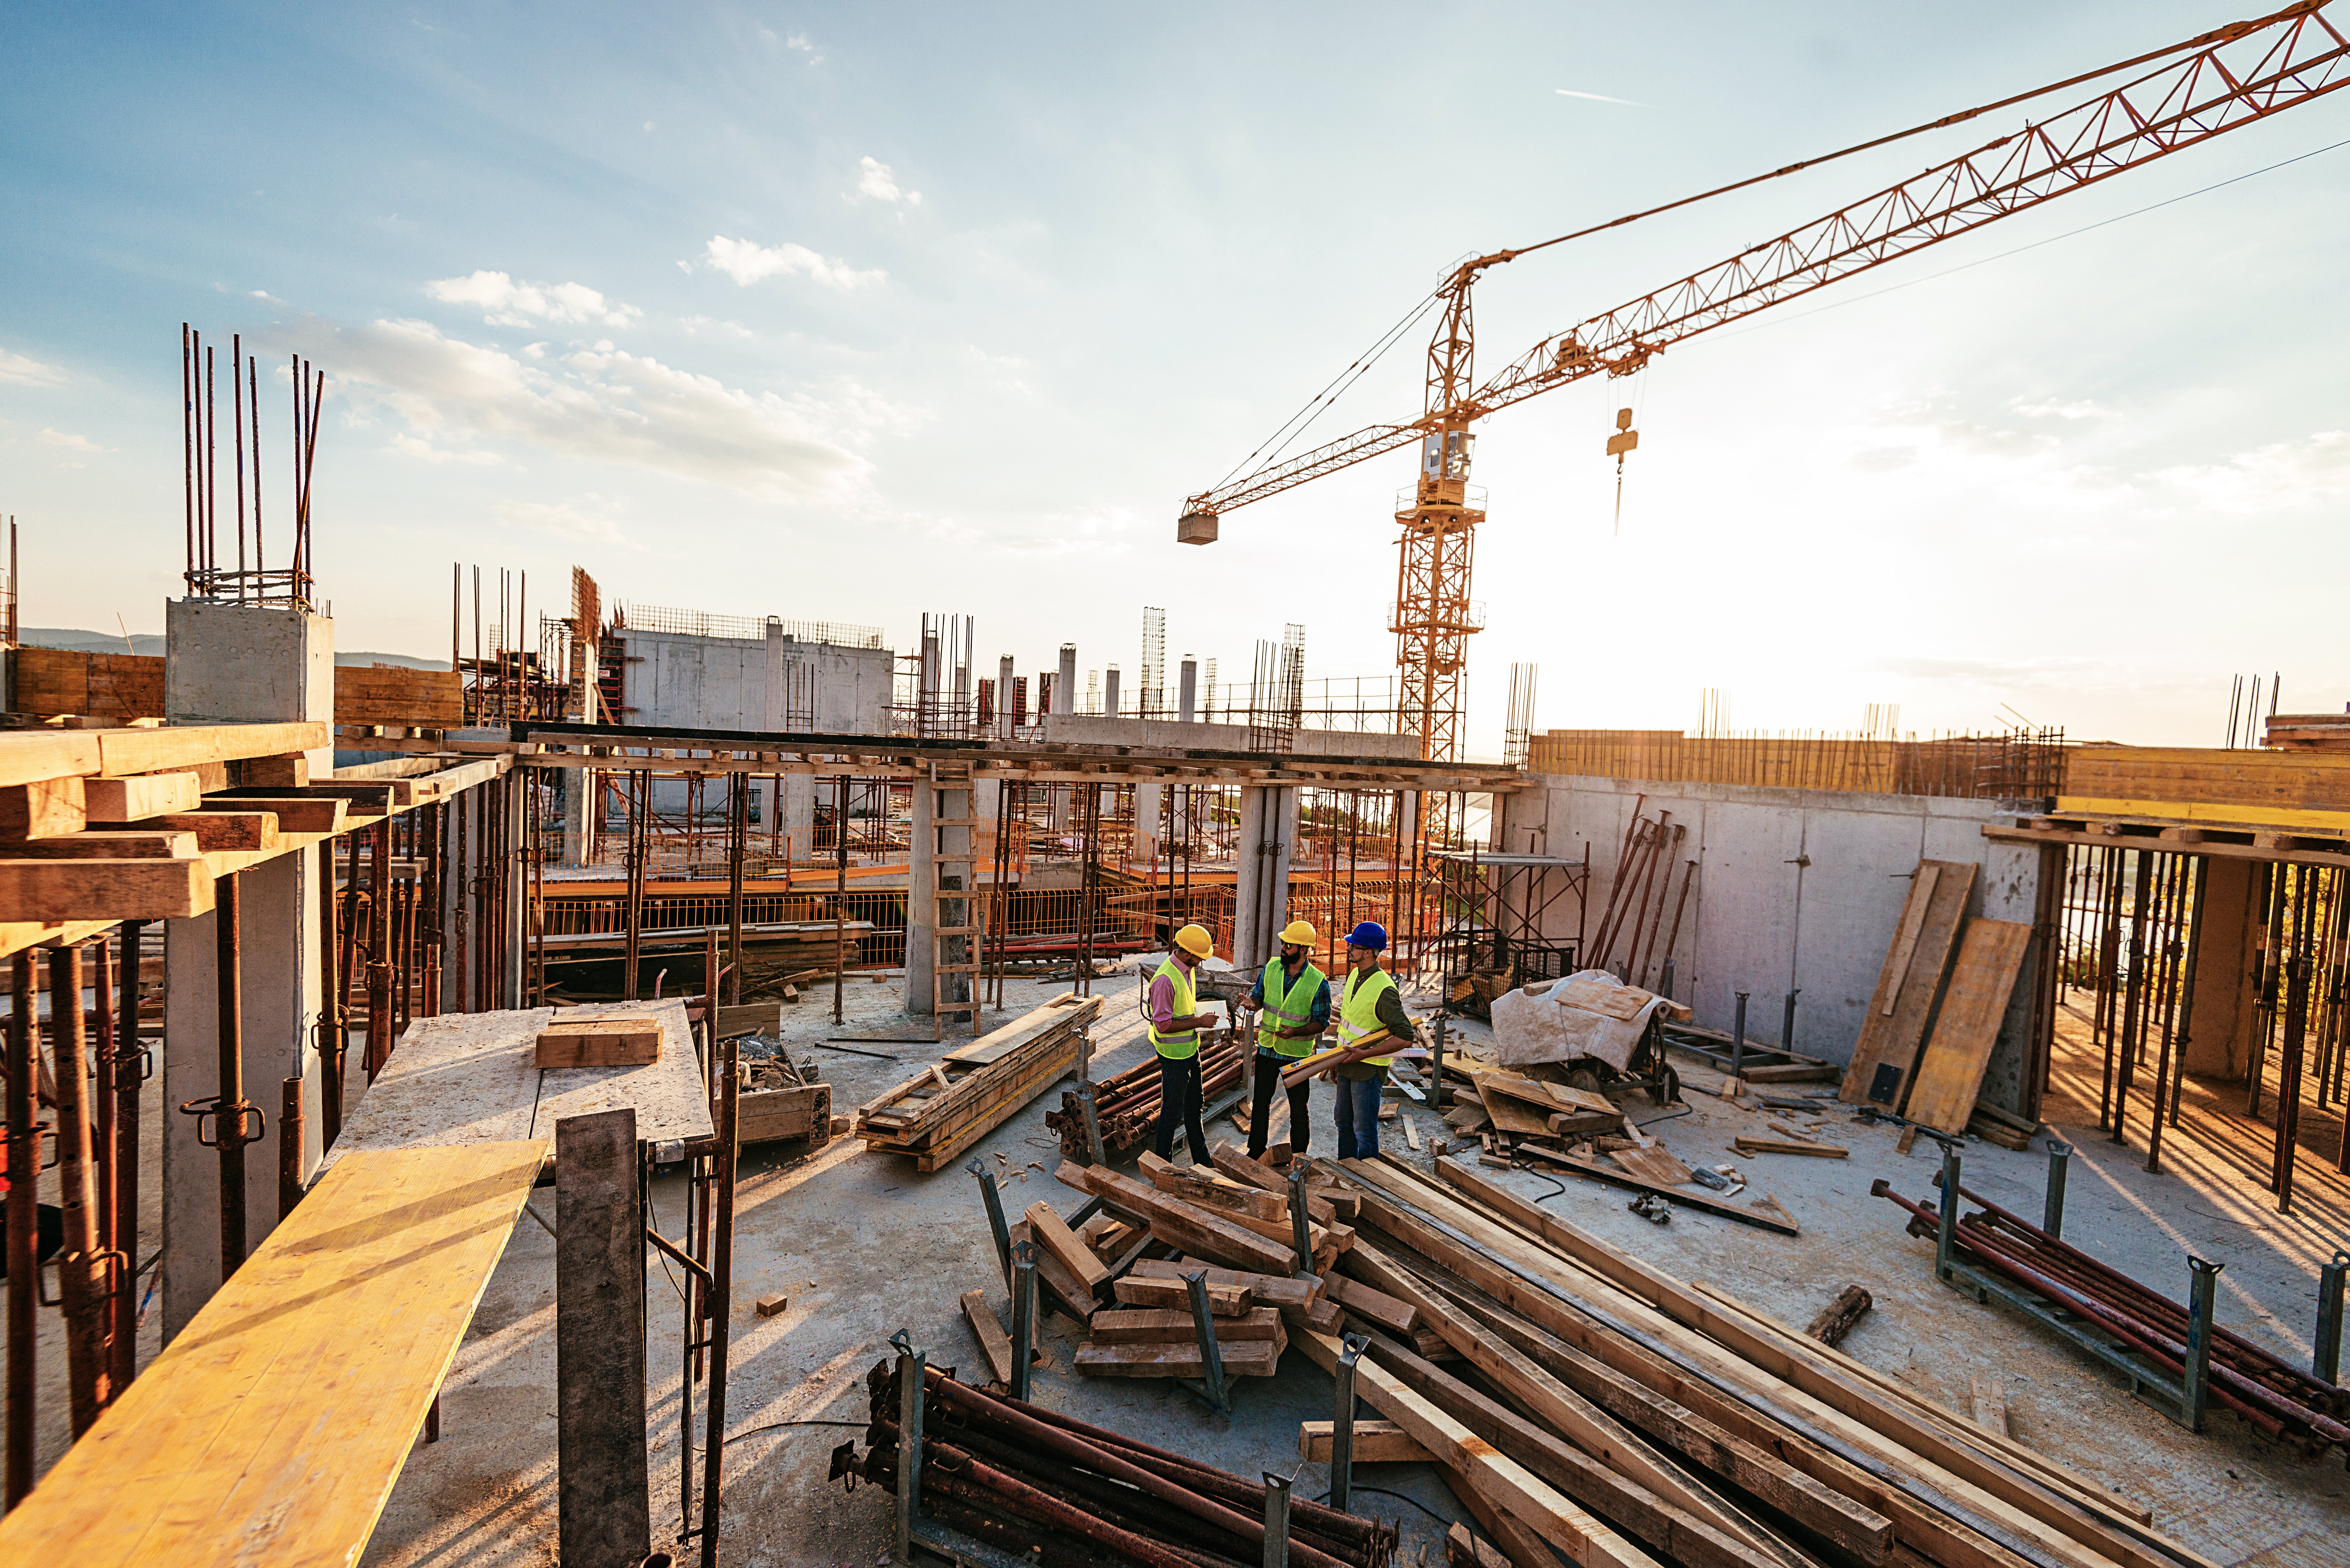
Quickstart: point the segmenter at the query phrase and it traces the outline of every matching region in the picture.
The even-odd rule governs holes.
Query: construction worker
[[[1332,1008],[1327,977],[1306,959],[1317,938],[1314,927],[1297,919],[1281,932],[1279,955],[1268,961],[1243,1005],[1259,1013],[1247,1151],[1251,1158],[1261,1158],[1267,1147],[1273,1096],[1283,1072],[1312,1050],[1314,1041],[1327,1029]],[[1303,1155],[1310,1146],[1309,1085],[1302,1083],[1288,1091],[1294,1150]]]
[[[1347,937],[1349,972],[1340,1003],[1337,1033],[1342,1049],[1384,1029],[1399,1047],[1415,1044],[1416,1035],[1393,978],[1380,967],[1380,957],[1388,940],[1383,926],[1367,920],[1357,925]],[[1378,1119],[1382,1088],[1391,1056],[1383,1054],[1335,1067],[1338,1158],[1370,1158],[1378,1154]]]
[[[1211,934],[1198,924],[1187,924],[1175,933],[1175,946],[1155,973],[1147,998],[1150,1041],[1158,1055],[1160,1077],[1160,1106],[1154,1136],[1154,1151],[1160,1159],[1170,1158],[1175,1129],[1180,1125],[1184,1128],[1192,1164],[1205,1163],[1207,1146],[1201,1121],[1201,1075],[1198,1058],[1199,1031],[1215,1025],[1215,1015],[1197,1012],[1194,971],[1213,950]]]

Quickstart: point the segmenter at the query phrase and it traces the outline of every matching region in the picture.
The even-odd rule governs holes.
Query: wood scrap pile
[[[1115,1158],[1149,1140],[1154,1131],[1160,1102],[1158,1058],[1154,1055],[1096,1083],[1097,1110],[1106,1158]],[[1203,1106],[1240,1082],[1247,1053],[1232,1031],[1220,1029],[1205,1033],[1201,1048]],[[1076,1092],[1064,1091],[1060,1111],[1046,1113],[1045,1125],[1059,1136],[1064,1158],[1079,1158],[1086,1155],[1086,1131]]]
[[[919,1492],[924,1516],[1019,1560],[1061,1568],[1131,1563],[1156,1568],[1264,1561],[1265,1485],[1001,1394],[956,1381],[941,1369],[925,1369]],[[1310,1502],[1302,1485],[1288,1502],[1288,1562],[1301,1568],[1389,1568],[1398,1537],[1395,1525]],[[832,1454],[831,1479],[895,1490],[898,1480],[901,1392],[897,1366],[883,1361],[868,1374],[870,1423],[861,1458],[852,1438]]]
[[[913,1157],[923,1173],[934,1171],[1014,1115],[1076,1064],[1082,1032],[1102,1010],[1104,1000],[1064,994],[959,1049],[859,1108],[853,1127],[871,1150]]]
[[[811,1064],[795,1063],[780,1042],[771,1056],[744,1056],[738,1064],[743,1085],[737,1109],[738,1141],[744,1144],[780,1139],[807,1139],[812,1150],[827,1143],[832,1132],[831,1087]]]
[[[1677,1563],[1691,1568],[1805,1568],[1818,1563],[1971,1568],[2171,1568],[2187,1558],[2147,1529],[2149,1514],[2095,1483],[1711,1288],[1676,1281],[1446,1158],[1431,1177],[1385,1158],[1339,1165],[1359,1196],[1359,1239],[1338,1263],[1342,1273],[1407,1304],[1474,1369],[1458,1376],[1434,1365],[1366,1314],[1349,1319],[1372,1342],[1356,1373],[1358,1394],[1434,1459],[1442,1475],[1515,1568],[1550,1568],[1552,1549],[1583,1568]],[[1333,1367],[1341,1345],[1329,1335],[1299,1334],[1299,1348]]]

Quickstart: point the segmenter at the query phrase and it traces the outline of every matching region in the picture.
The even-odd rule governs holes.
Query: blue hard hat
[[[1388,934],[1383,927],[1374,921],[1363,921],[1351,930],[1347,939],[1347,945],[1376,951],[1383,950],[1388,944]]]

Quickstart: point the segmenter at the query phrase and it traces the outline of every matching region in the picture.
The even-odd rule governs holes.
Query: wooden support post
[[[34,1479],[37,1225],[37,1173],[40,1162],[36,1099],[35,961],[31,951],[19,951],[13,958],[12,1009],[6,1039],[7,1170],[7,1324],[5,1501],[11,1509],[32,1490]]]
[[[637,1568],[650,1550],[644,1321],[645,1229],[639,1195],[639,1152],[633,1108],[561,1119],[556,1124],[556,1317],[559,1557],[569,1568]]]
[[[122,1287],[113,1297],[113,1376],[118,1388],[128,1385],[136,1374],[137,1291],[139,1241],[141,1093],[149,1064],[139,1033],[139,989],[144,923],[126,920],[122,927],[123,956],[116,1015],[119,1044],[115,1058],[114,1086],[118,1103],[114,1116],[117,1224],[113,1246],[120,1252]]]

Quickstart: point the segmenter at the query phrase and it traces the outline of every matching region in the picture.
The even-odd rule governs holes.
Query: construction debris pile
[[[1359,1199],[1357,1240],[1337,1263],[1342,1272],[1399,1301],[1468,1364],[1456,1376],[1410,1347],[1390,1326],[1350,1312],[1348,1327],[1367,1335],[1355,1390],[1418,1444],[1514,1563],[1548,1562],[1547,1542],[1577,1564],[1645,1564],[1658,1558],[1710,1568],[1785,1568],[1814,1563],[2160,1568],[2179,1559],[2147,1529],[2148,1514],[2019,1444],[1960,1419],[1898,1383],[1706,1286],[1684,1284],[1487,1181],[1456,1160],[1438,1159],[1435,1179],[1386,1158],[1341,1164]],[[1306,1334],[1301,1347],[1334,1368],[1344,1350],[1335,1338]]]
[[[969,1044],[858,1109],[854,1129],[873,1151],[910,1156],[924,1174],[934,1171],[983,1137],[1074,1067],[1086,1045],[1084,1030],[1103,1010],[1103,999],[1065,993]]]
[[[918,1490],[922,1511],[942,1524],[1051,1568],[1090,1568],[1113,1562],[1169,1568],[1269,1560],[1264,1551],[1267,1486],[1201,1463],[924,1368]],[[1304,1568],[1388,1568],[1397,1541],[1395,1526],[1286,1495],[1288,1561]],[[871,1421],[862,1459],[851,1440],[834,1451],[830,1475],[853,1488],[862,1480],[897,1490],[904,1389],[898,1368],[885,1360],[868,1373]]]

